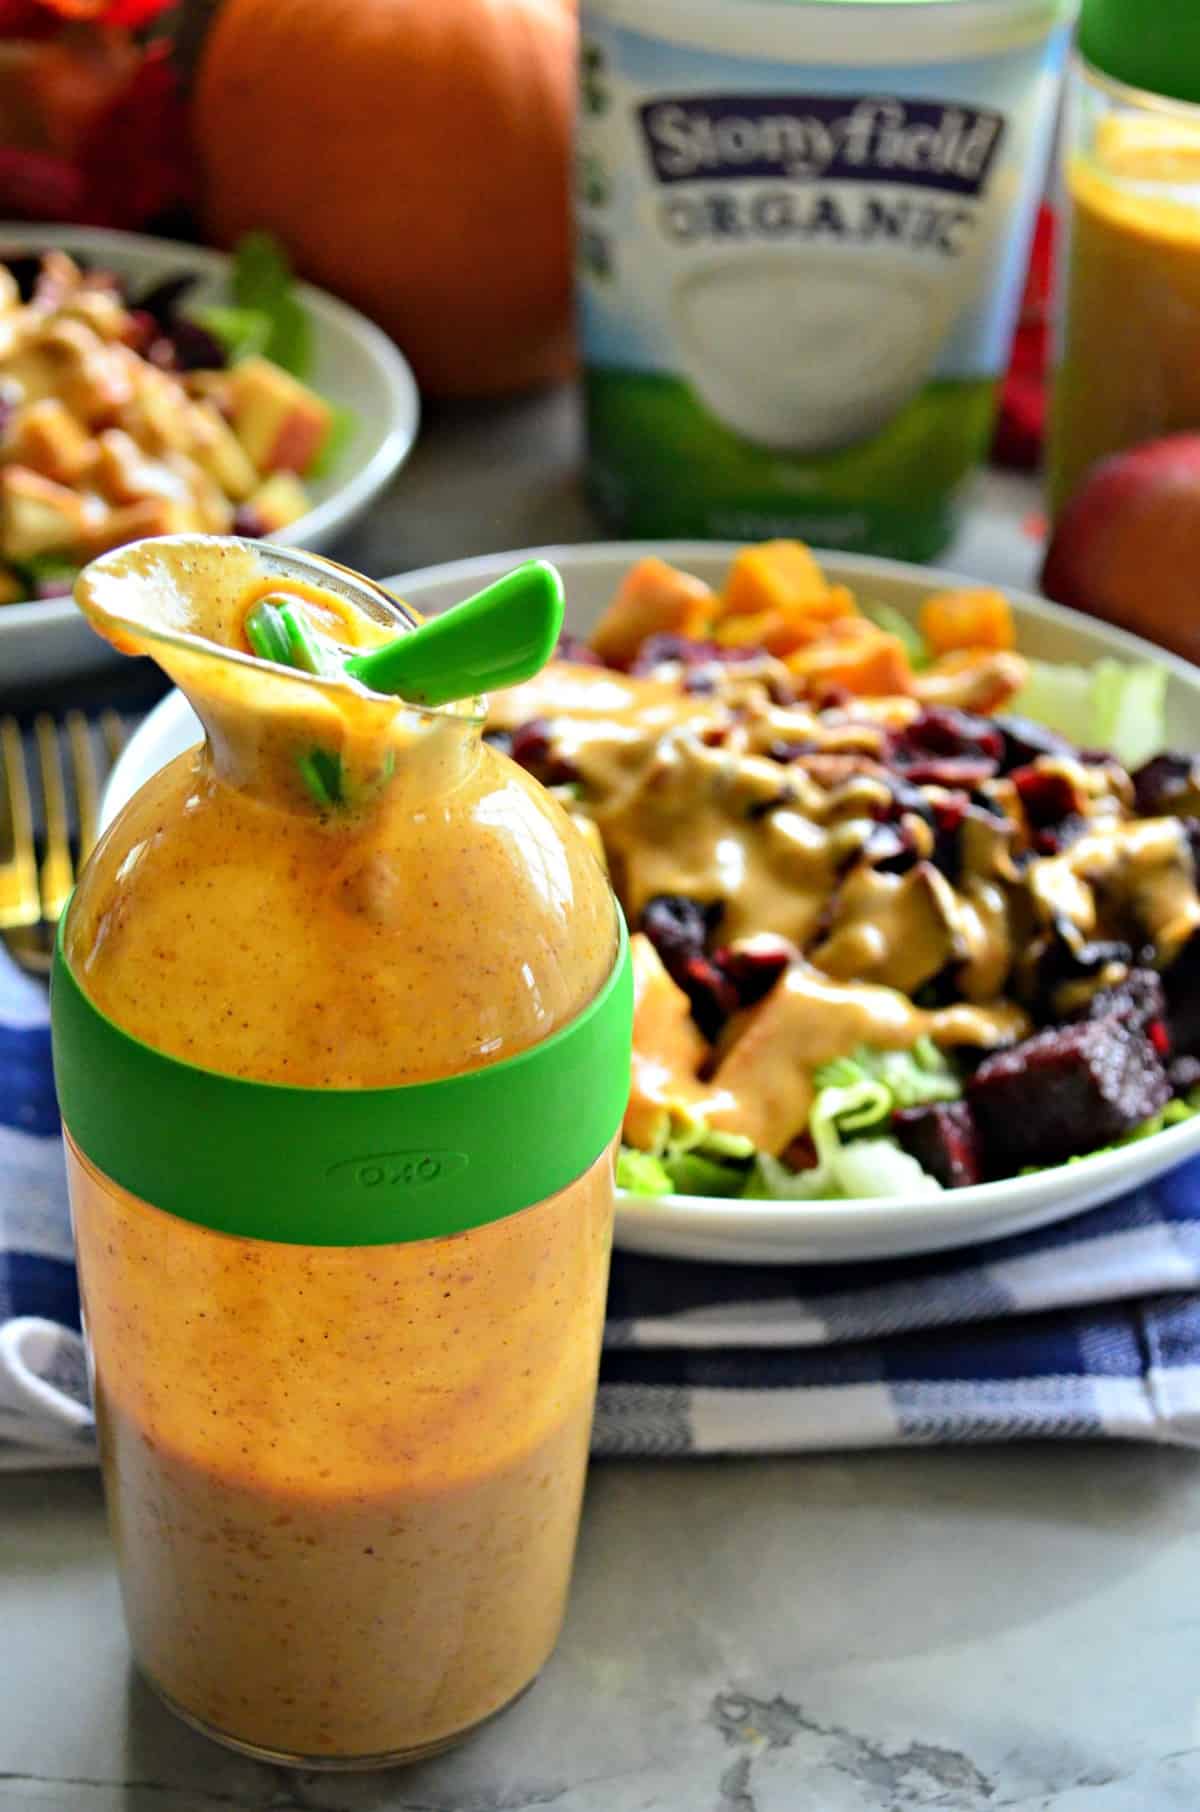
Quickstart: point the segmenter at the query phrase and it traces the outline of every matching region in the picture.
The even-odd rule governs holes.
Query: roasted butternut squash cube
[[[1008,599],[1004,593],[994,588],[966,588],[933,594],[922,603],[919,619],[921,632],[935,655],[969,649],[1012,650],[1016,644],[1015,628]]]
[[[827,637],[787,657],[786,665],[812,697],[831,690],[843,689],[855,695],[879,697],[908,693],[912,687],[913,677],[905,648],[898,639],[869,624],[866,631],[849,638]]]
[[[717,601],[708,585],[656,556],[648,556],[636,562],[625,575],[614,596],[589,638],[591,647],[606,661],[622,666],[633,660],[644,641],[654,634],[674,634],[690,639],[702,639],[707,633]]]
[[[831,589],[810,549],[799,541],[779,539],[744,548],[734,558],[721,595],[721,615],[755,614],[772,609],[809,613],[820,611]]]
[[[231,394],[234,432],[258,473],[266,475],[277,471],[303,472],[310,466],[332,426],[332,409],[320,396],[269,360],[254,356],[236,365],[231,374]]]

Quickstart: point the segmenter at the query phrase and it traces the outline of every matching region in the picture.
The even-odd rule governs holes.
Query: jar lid
[[[1200,5],[1197,0],[1083,0],[1079,29],[1079,49],[1086,62],[1104,76],[1156,95],[1200,105]]]
[[[609,1145],[621,1124],[628,1095],[632,1014],[632,971],[627,933],[619,911],[619,946],[610,978],[578,1015],[548,1039],[507,1059],[465,1074],[392,1088],[326,1090],[253,1081],[185,1063],[124,1032],[89,999],[66,960],[61,920],[52,971],[51,1010],[55,1074],[64,1127],[86,1160],[133,1196],[178,1217],[228,1235],[300,1245],[349,1246],[399,1243],[454,1235],[505,1217],[557,1194],[584,1173]]]

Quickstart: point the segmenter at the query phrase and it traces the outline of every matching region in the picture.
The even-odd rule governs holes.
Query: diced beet
[[[534,718],[513,730],[510,750],[511,758],[546,786],[567,784],[578,779],[578,770],[554,750],[549,726],[544,719]]]
[[[238,505],[234,513],[232,528],[234,534],[249,538],[261,538],[267,533],[267,526],[260,513],[252,504],[244,503]]]
[[[1161,1109],[1172,1094],[1163,1065],[1146,1037],[1112,1016],[1050,1028],[983,1061],[966,1088],[978,1125],[988,1176],[1012,1175],[1027,1166],[1049,1166],[1107,1145]]]
[[[982,1169],[979,1136],[972,1111],[966,1100],[926,1104],[899,1110],[892,1117],[892,1131],[900,1146],[947,1189],[970,1186],[981,1181]]]
[[[998,715],[992,721],[1002,739],[1000,773],[1007,774],[1016,768],[1032,764],[1040,756],[1061,756],[1073,753],[1070,743],[1057,732],[1025,718],[1013,715]]]
[[[1179,955],[1162,974],[1167,1009],[1166,1016],[1174,1050],[1180,1054],[1200,1056],[1200,931],[1194,931]]]
[[[1124,979],[1115,984],[1097,989],[1087,1001],[1068,1016],[1070,1022],[1115,1017],[1134,1030],[1148,1032],[1151,1025],[1164,1023],[1167,1009],[1162,979],[1156,971],[1143,967],[1130,968]]]
[[[723,947],[714,952],[713,961],[733,986],[737,996],[738,1006],[743,1009],[755,1005],[766,996],[789,965],[796,952],[785,940],[763,933],[735,947]]]
[[[1167,752],[1154,757],[1132,774],[1136,809],[1141,816],[1156,816],[1180,814],[1182,807],[1188,816],[1197,814],[1200,797],[1200,758],[1172,752]]]

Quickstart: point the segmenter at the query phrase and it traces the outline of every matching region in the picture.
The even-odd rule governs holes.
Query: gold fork
[[[44,712],[35,719],[33,729],[38,793],[41,805],[41,837],[36,836],[32,777],[20,728],[13,717],[0,718],[0,928],[8,948],[22,966],[39,973],[47,972],[55,927],[73,888],[76,871],[88,855],[97,837],[99,791],[125,740],[125,726],[116,711],[104,711],[98,721],[103,760],[97,761],[96,742],[87,718],[78,710],[68,712],[60,724]],[[72,832],[69,800],[74,804],[75,836]]]

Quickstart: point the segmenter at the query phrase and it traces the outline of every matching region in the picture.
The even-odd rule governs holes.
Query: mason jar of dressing
[[[585,0],[582,11],[578,181],[579,294],[586,381],[589,490],[605,515],[628,534],[750,538],[790,534],[831,545],[927,559],[951,536],[961,484],[988,447],[998,381],[1006,363],[1049,146],[1069,28],[1070,0]]]

